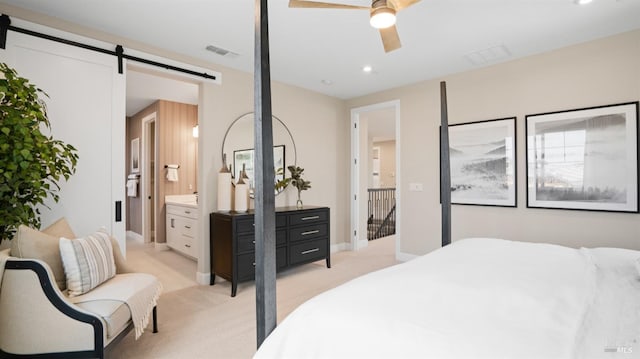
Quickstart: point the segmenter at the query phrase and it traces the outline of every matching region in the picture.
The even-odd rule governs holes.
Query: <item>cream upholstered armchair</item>
[[[153,333],[157,332],[156,302],[161,290],[160,282],[152,275],[141,273],[130,273],[114,239],[100,231],[80,239],[64,239],[75,238],[66,221],[62,219],[41,232],[21,225],[11,244],[11,248],[0,252],[0,357],[17,358],[45,357],[56,358],[104,358],[105,352],[134,328],[136,333],[136,339],[141,335],[149,320],[153,317]],[[86,252],[98,252],[97,259],[85,256]],[[112,267],[113,274],[107,278],[99,278]],[[63,241],[68,244],[65,250]]]

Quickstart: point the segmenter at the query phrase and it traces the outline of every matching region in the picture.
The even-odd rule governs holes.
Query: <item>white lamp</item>
[[[199,131],[197,123],[194,127],[193,125],[192,131],[192,135],[194,138],[198,138],[199,134]]]
[[[392,8],[386,6],[386,3],[385,6],[378,7],[374,7],[371,11],[370,16],[370,25],[375,28],[382,29],[390,27],[396,24],[396,11]]]

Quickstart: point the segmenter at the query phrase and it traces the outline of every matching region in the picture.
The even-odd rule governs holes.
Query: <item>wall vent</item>
[[[228,57],[235,57],[239,56],[239,54],[213,45],[208,45],[207,47],[206,45],[206,50],[210,51],[218,55]]]
[[[511,53],[505,45],[499,45],[476,51],[469,53],[464,56],[470,63],[476,66],[483,65],[500,61],[507,58],[511,56]]]

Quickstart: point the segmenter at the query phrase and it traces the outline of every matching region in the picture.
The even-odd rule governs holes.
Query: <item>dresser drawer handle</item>
[[[254,261],[252,264],[255,268],[256,264]]]
[[[191,229],[191,226],[185,226],[187,225],[183,226],[187,229]]]
[[[303,253],[303,255],[312,253],[317,252],[321,249],[318,248],[313,248],[315,249],[312,249],[301,252],[302,255]]]
[[[185,247],[190,248],[191,248],[191,245],[187,244],[185,244]]]
[[[316,234],[320,232],[319,230],[314,230],[310,231],[302,232],[301,235],[305,236],[307,235]]]
[[[305,217],[301,218],[302,221],[311,220],[319,219],[320,217],[316,215],[317,216],[313,216]]]

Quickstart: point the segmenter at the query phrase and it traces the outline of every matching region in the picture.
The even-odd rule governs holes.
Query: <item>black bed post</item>
[[[257,340],[258,348],[276,326],[276,279],[275,246],[275,202],[272,121],[269,52],[267,0],[255,0],[255,23],[254,111],[255,169],[255,244],[255,262]]]
[[[442,245],[443,247],[451,243],[451,190],[450,167],[449,145],[448,124],[447,98],[446,93],[446,82],[440,82],[441,104],[441,115],[440,138],[441,149],[440,150],[440,166],[441,170],[440,177],[440,183],[441,185],[440,192],[442,211]]]

